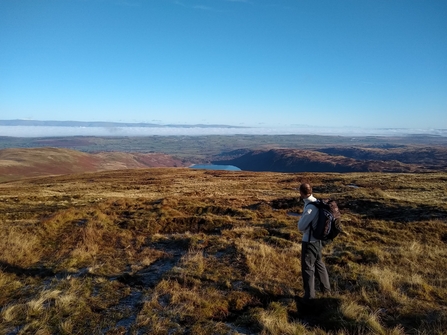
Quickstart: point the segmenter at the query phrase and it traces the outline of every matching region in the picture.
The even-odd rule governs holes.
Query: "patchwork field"
[[[182,168],[153,168],[147,169],[111,171],[36,178],[0,183],[0,334],[346,334],[447,334],[447,274],[445,266],[447,255],[447,173],[402,174],[380,173],[356,173],[338,174],[205,171]],[[297,215],[302,209],[296,188],[303,180],[313,184],[315,196],[337,198],[347,235],[341,236],[323,250],[334,292],[329,298],[320,296],[311,306],[303,306],[295,299],[303,294],[300,268],[301,236],[296,227]]]

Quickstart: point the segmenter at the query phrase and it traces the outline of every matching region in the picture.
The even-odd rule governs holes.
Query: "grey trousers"
[[[304,292],[304,299],[315,299],[315,277],[317,277],[320,283],[320,288],[323,293],[330,293],[331,290],[328,273],[325,265],[322,260],[322,244],[320,240],[315,242],[302,242],[301,265],[303,282]]]

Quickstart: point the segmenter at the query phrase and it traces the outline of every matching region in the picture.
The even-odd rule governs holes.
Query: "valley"
[[[0,137],[0,168],[0,182],[27,177],[150,167],[185,167],[197,164],[231,165],[246,171],[283,172],[335,172],[339,173],[356,172],[373,172],[420,173],[440,171],[447,171],[447,138],[430,136],[396,137],[375,137],[351,138],[336,136],[260,136],[237,135],[233,136],[196,136],[104,137],[19,138]]]

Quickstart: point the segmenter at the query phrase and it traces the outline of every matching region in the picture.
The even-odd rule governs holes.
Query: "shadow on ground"
[[[288,317],[292,320],[298,321],[311,327],[317,327],[323,329],[328,332],[336,332],[340,330],[351,331],[349,330],[356,331],[359,323],[347,318],[342,312],[341,307],[341,299],[332,297],[326,297],[324,298],[319,298],[305,301],[301,298],[296,298],[296,303],[297,309],[296,313],[290,313]]]
[[[339,201],[339,207],[342,213],[344,209],[354,213],[366,216],[371,219],[400,222],[412,222],[426,220],[444,219],[447,215],[447,211],[433,206],[423,205],[413,206],[409,205],[389,204],[389,205],[382,202],[370,200],[359,199],[357,200],[351,200],[344,202]]]

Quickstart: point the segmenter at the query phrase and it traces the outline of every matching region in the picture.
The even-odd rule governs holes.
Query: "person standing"
[[[318,221],[318,213],[319,209],[314,205],[311,204],[317,200],[312,194],[312,188],[310,184],[306,183],[302,183],[299,188],[301,198],[304,202],[304,207],[302,215],[298,223],[298,227],[299,231],[303,232],[302,244],[301,263],[304,293],[303,300],[315,299],[315,277],[317,276],[320,282],[320,288],[323,293],[330,293],[331,290],[328,273],[325,265],[322,259],[322,241],[312,237],[311,224],[313,229],[315,229]]]

